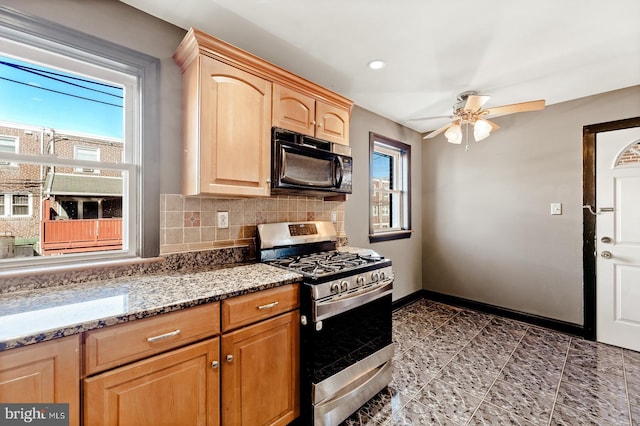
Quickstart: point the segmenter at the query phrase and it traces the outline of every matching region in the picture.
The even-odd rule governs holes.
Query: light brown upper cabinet
[[[289,88],[274,83],[273,88],[273,125],[341,144],[349,145],[349,120],[350,116],[349,109],[331,105]]]
[[[184,195],[213,194],[228,196],[270,196],[271,126],[278,126],[334,142],[348,144],[350,115],[353,103],[340,95],[306,80],[232,45],[192,28],[177,48],[173,58],[183,73],[183,116],[182,191]]]
[[[268,196],[270,192],[269,178],[270,174],[271,82],[201,54],[183,75],[183,109],[185,114],[183,132],[182,188],[185,195],[212,194],[250,196]]]

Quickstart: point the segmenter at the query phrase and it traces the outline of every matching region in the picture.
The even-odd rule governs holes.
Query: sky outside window
[[[22,61],[0,55],[0,120],[45,127],[68,131],[123,139],[123,88],[118,86]]]

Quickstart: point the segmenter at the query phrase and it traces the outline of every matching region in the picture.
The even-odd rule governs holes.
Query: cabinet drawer
[[[136,321],[87,332],[85,343],[85,374],[88,375],[146,357],[194,341],[217,334],[220,330],[220,311],[219,302],[187,309]]]
[[[265,319],[281,313],[289,311],[299,306],[299,288],[298,284],[292,284],[228,299],[222,301],[222,325],[223,331],[227,331],[239,327]]]

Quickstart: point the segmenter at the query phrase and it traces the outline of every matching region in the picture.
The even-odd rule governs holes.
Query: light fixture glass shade
[[[385,65],[386,65],[384,61],[379,59],[375,59],[368,62],[368,67],[373,70],[379,70],[385,67]]]
[[[461,144],[462,140],[462,132],[460,124],[454,123],[446,130],[444,134],[447,139],[449,143],[457,144]]]
[[[492,129],[492,127],[490,123],[483,119],[477,119],[474,125],[474,137],[475,141],[481,141],[489,136]]]

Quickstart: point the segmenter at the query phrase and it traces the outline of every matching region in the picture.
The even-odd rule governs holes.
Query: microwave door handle
[[[336,166],[337,164],[336,171],[337,176],[336,179],[335,186],[336,188],[340,188],[342,183],[343,177],[343,170],[344,168],[342,159],[340,156],[336,156]]]

